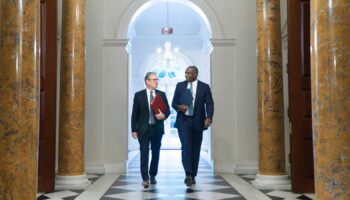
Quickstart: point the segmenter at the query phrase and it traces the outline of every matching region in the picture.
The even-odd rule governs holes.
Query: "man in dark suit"
[[[164,120],[169,116],[170,112],[169,105],[165,93],[156,89],[158,85],[158,79],[156,73],[152,72],[148,72],[145,77],[146,89],[140,91],[135,93],[133,105],[131,121],[132,131],[132,137],[139,140],[140,147],[140,168],[143,181],[142,184],[145,188],[149,187],[149,180],[151,184],[156,184],[156,177],[158,170],[159,157],[161,144],[162,135],[164,134]],[[167,108],[167,112],[163,113],[159,110],[159,114],[154,114],[150,107],[150,103],[153,98],[158,92],[160,94]],[[152,156],[150,167],[148,172],[149,154],[149,144],[151,144]]]
[[[200,155],[201,145],[203,137],[203,131],[207,129],[211,125],[214,112],[214,103],[209,85],[201,81],[197,80],[198,72],[198,68],[194,66],[189,66],[186,70],[185,75],[186,81],[179,82],[176,87],[172,103],[172,107],[177,111],[177,116],[175,126],[178,130],[178,132],[182,146],[182,164],[186,174],[185,183],[188,187],[196,183],[195,178],[197,174]],[[182,101],[183,94],[187,92],[190,91],[193,97],[192,104],[186,106]]]

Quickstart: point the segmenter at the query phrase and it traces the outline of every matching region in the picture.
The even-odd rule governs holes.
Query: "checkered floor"
[[[201,199],[206,200],[225,199],[238,199],[236,200],[244,199],[239,192],[230,186],[221,176],[215,175],[206,176],[204,175],[197,178],[197,183],[188,189],[183,182],[184,181],[184,177],[180,175],[169,175],[163,174],[158,176],[158,181],[156,185],[152,185],[147,189],[143,189],[139,177],[134,175],[120,176],[107,191],[101,199],[103,200],[120,199],[149,199],[156,200],[154,199],[162,200],[169,199],[173,200],[178,199]]]
[[[62,200],[60,199],[67,200],[72,200],[78,197],[84,190],[65,190],[61,191],[56,191],[52,193],[47,193],[43,194],[41,193],[37,194],[37,200],[53,199],[58,200]],[[91,184],[92,184],[102,176],[102,174],[88,174],[87,177],[90,182],[91,180]]]
[[[290,191],[282,190],[259,190],[262,192],[270,198],[274,200],[282,200],[286,199],[290,200],[294,199],[303,200],[312,200],[316,199],[315,194],[297,194]],[[251,182],[255,180],[256,176],[257,175],[238,175],[247,182],[251,184]]]
[[[316,199],[314,194],[296,194],[289,191],[271,190],[267,191],[255,189],[250,183],[255,179],[255,175],[247,175],[221,174],[216,175],[212,173],[211,166],[203,159],[200,160],[199,172],[196,178],[197,183],[191,187],[186,187],[184,183],[184,174],[181,162],[180,151],[162,151],[160,160],[159,171],[157,177],[157,184],[151,185],[148,189],[144,189],[141,184],[142,181],[139,169],[139,156],[136,156],[134,160],[130,163],[127,174],[121,175],[114,174],[94,175],[88,175],[89,180],[93,182],[91,186],[85,191],[70,190],[64,191],[57,191],[53,193],[38,194],[38,200],[44,199],[67,200],[75,199],[92,200],[124,200],[128,199],[169,200],[227,200],[255,199],[259,200],[266,199],[280,200],[281,199],[296,200],[301,199],[305,200]]]

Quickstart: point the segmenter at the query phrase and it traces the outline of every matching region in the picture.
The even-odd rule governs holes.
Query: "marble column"
[[[286,174],[285,165],[284,127],[284,115],[283,92],[282,61],[281,39],[280,20],[280,0],[257,0],[257,22],[258,32],[257,45],[258,79],[258,111],[259,133],[259,172],[256,179],[252,184],[259,189],[290,189],[290,182]]]
[[[316,196],[318,200],[328,199],[339,200],[346,200],[350,199],[350,11],[350,2],[347,0],[329,0],[321,1],[311,0],[311,62],[313,126],[314,154],[315,158],[314,163]]]
[[[39,85],[40,81],[39,50],[40,2],[39,0],[27,0],[25,4],[22,4],[22,0],[15,0],[11,1],[1,1],[0,6],[0,199],[9,200],[36,199],[37,185],[37,165],[39,121]]]
[[[84,123],[85,77],[85,0],[63,0],[62,9],[62,25],[61,70],[60,98],[59,131],[59,148],[58,175],[56,178],[56,189],[85,189],[90,183],[87,179],[84,167]]]

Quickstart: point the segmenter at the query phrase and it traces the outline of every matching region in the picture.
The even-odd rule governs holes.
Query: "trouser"
[[[182,125],[178,127],[178,132],[180,139],[182,147],[181,146],[182,154],[181,152],[182,158],[182,164],[186,174],[186,176],[190,176],[194,177],[197,176],[199,161],[200,157],[201,145],[203,137],[203,131],[196,131],[193,126],[193,119],[190,117],[186,117],[183,124]]]
[[[156,176],[158,171],[159,157],[161,144],[162,134],[158,134],[155,129],[155,125],[149,125],[149,127],[146,132],[146,133],[139,137],[138,139],[140,146],[140,169],[143,181],[144,180],[149,180],[149,176],[154,177]],[[150,167],[148,172],[149,156],[149,145],[151,144],[152,155]]]

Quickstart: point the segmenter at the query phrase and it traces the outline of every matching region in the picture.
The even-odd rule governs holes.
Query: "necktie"
[[[150,121],[149,119],[150,123],[151,124],[155,124],[155,120],[153,111],[150,106]],[[150,105],[153,99],[153,91],[150,91],[150,98],[149,105]]]
[[[189,107],[189,116],[193,116],[193,101],[192,103]],[[192,81],[190,84],[190,88],[189,88],[192,95],[193,97]]]

